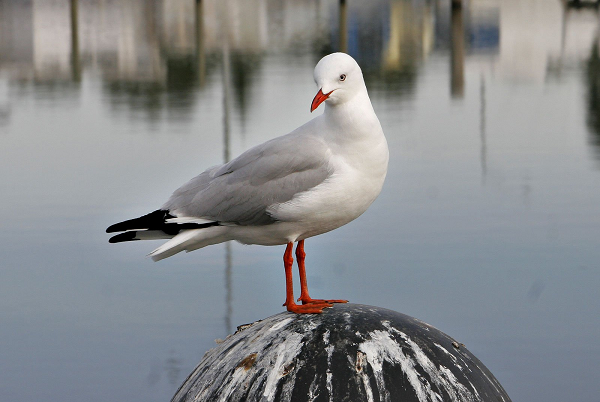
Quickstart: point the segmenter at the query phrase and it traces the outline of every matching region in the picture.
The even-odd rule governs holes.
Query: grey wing
[[[276,218],[270,215],[267,210],[271,205],[291,200],[298,193],[309,190],[326,180],[332,172],[329,162],[330,150],[321,138],[310,136],[302,136],[301,141],[297,136],[287,135],[267,142],[249,150],[227,164],[211,168],[196,177],[177,190],[163,207],[178,216],[203,218],[225,223],[232,223],[240,225],[262,225],[275,222]]]

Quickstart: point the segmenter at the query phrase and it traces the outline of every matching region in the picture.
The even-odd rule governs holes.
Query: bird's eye
[[[339,78],[340,81],[344,81],[346,79],[346,75],[345,74],[341,74]]]

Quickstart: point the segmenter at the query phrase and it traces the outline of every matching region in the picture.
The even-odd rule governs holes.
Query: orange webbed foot
[[[337,299],[313,299],[309,297],[300,297],[297,301],[301,301],[303,305],[318,304],[324,303],[328,304],[339,303],[347,303],[348,301],[349,300]]]
[[[325,308],[333,307],[333,304],[325,302],[318,302],[320,303],[314,302],[316,303],[298,305],[297,303],[284,304],[288,311],[299,314],[318,314],[322,313]]]

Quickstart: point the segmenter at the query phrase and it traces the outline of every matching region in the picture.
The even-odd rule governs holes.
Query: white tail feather
[[[138,230],[140,231],[136,231],[135,238],[137,240],[144,240],[165,239],[169,239],[173,238],[173,235],[166,234],[166,233],[160,230]]]
[[[189,223],[204,224],[216,222],[213,220],[201,218],[189,217],[173,217],[175,218],[170,218],[166,219],[166,223],[176,223],[180,224],[185,223]]]
[[[207,228],[184,230],[168,241],[150,253],[149,255],[154,261],[158,261],[176,254],[182,251],[190,251],[210,245],[229,240],[226,235],[226,227],[216,226]]]

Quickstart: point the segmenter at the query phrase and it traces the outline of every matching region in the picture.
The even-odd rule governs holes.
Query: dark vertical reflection
[[[226,299],[225,325],[227,334],[232,334],[232,297],[233,299],[232,290],[232,255],[231,242],[229,241],[225,243],[225,277]]]
[[[196,43],[196,62],[198,81],[199,86],[203,86],[205,82],[206,72],[206,59],[204,46],[204,17],[203,0],[196,0],[195,9],[196,13],[195,13]]]
[[[339,0],[339,49],[341,52],[348,53],[348,38],[347,15],[347,5],[346,0]]]
[[[590,56],[586,64],[586,72],[585,76],[587,83],[587,124],[590,130],[590,136],[589,141],[592,146],[596,159],[600,159],[600,62],[599,39],[597,38],[592,45]]]
[[[78,12],[78,0],[70,0],[70,12],[71,34],[71,61],[72,79],[77,82],[81,80],[81,69],[79,49],[79,45]]]
[[[240,119],[242,126],[242,135],[244,134],[245,128],[245,124],[248,110],[251,103],[250,99],[251,93],[250,89],[257,71],[261,68],[262,62],[260,55],[251,51],[247,52],[242,52],[238,51],[232,51],[230,55],[230,80],[232,88],[232,100],[234,103],[234,110],[239,111]]]
[[[231,66],[230,53],[228,41],[225,34],[222,46],[222,74],[223,96],[223,131],[224,151],[223,157],[225,162],[229,161],[230,157],[230,88]]]
[[[169,384],[173,387],[177,386],[181,379],[182,363],[181,359],[177,358],[174,350],[171,350],[169,354],[171,355],[166,359],[165,364],[165,371],[166,371]]]
[[[480,134],[481,148],[480,155],[482,174],[482,183],[485,184],[485,182],[487,171],[487,156],[486,133],[486,101],[485,82],[484,77],[485,76],[481,75],[480,86]]]
[[[562,1],[563,10],[561,24],[561,32],[560,51],[557,69],[559,75],[562,71],[562,67],[564,59],[566,44],[567,27],[568,11],[568,7],[566,3]]]
[[[454,6],[454,1],[451,11],[451,96],[457,98],[462,98],[464,95],[464,73],[465,43],[463,11],[461,6]]]
[[[231,62],[228,36],[229,32],[227,13],[227,1],[223,1],[222,6],[221,20],[222,34],[222,75],[223,97],[223,156],[224,162],[228,162],[231,158],[230,153],[230,102]],[[228,334],[232,333],[232,259],[231,242],[225,242],[225,297],[226,309],[224,317],[226,330]]]

